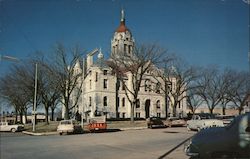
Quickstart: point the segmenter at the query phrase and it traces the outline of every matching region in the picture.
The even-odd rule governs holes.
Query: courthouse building
[[[75,70],[83,72],[83,77],[82,93],[78,102],[77,106],[74,111],[78,111],[81,115],[82,111],[85,117],[92,117],[97,115],[104,114],[109,118],[131,118],[131,106],[129,102],[125,93],[124,87],[120,81],[118,81],[116,76],[112,74],[112,70],[106,62],[111,60],[108,58],[105,59],[100,49],[96,49],[87,55],[86,60],[84,60],[83,64],[77,63],[75,66]],[[173,109],[169,100],[165,105],[164,93],[152,82],[155,78],[151,76],[149,71],[142,81],[143,85],[139,92],[139,95],[137,100],[138,104],[135,106],[134,115],[135,118],[147,118],[151,116],[155,116],[165,118],[166,115],[171,116],[173,115]],[[122,9],[121,14],[120,24],[115,31],[113,37],[111,41],[111,51],[110,55],[119,57],[120,52],[128,55],[133,54],[133,50],[135,43],[134,36],[133,38],[132,33],[125,24],[125,17],[124,12]],[[177,116],[186,116],[186,99],[184,98],[180,103],[179,101],[176,111]],[[129,77],[129,73],[126,73],[128,77],[126,81],[127,86],[131,85],[131,80]],[[175,87],[174,78],[173,80],[172,87]],[[166,114],[166,108],[168,108],[168,114]],[[74,100],[73,96],[71,100]]]

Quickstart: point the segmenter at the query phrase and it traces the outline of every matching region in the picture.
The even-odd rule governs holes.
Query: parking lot
[[[19,133],[1,133],[0,146],[1,154],[1,158],[5,159],[16,158],[58,158],[62,159],[71,158],[86,158],[90,159],[107,158],[120,158],[141,159],[139,158],[148,159],[156,158],[177,159],[189,158],[183,153],[183,142],[192,136],[196,132],[190,132],[184,127],[180,128],[167,128],[153,129],[131,130],[102,133],[93,133],[74,135],[67,135],[61,136],[57,135],[43,136],[30,136]]]

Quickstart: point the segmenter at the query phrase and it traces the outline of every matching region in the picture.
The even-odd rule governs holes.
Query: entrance
[[[149,118],[150,114],[150,101],[148,98],[145,103],[145,118]]]

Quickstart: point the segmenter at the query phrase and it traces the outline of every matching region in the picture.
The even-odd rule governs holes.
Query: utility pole
[[[35,87],[34,98],[33,113],[33,133],[35,130],[35,126],[36,122],[35,118],[36,120],[36,107],[37,93],[37,62],[35,65]]]

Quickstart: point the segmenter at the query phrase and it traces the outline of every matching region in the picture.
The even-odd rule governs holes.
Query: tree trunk
[[[210,114],[213,114],[213,108],[209,108]]]
[[[51,107],[51,120],[54,121],[54,108]]]
[[[131,106],[131,123],[134,123],[134,110],[135,102],[133,102]]]
[[[26,109],[24,113],[25,117],[25,122],[26,124],[28,120],[27,119],[27,111]]]
[[[16,108],[15,110],[15,123],[17,123],[18,117],[18,112]]]
[[[46,124],[49,124],[48,115],[49,117],[49,107],[46,107],[45,109],[45,113],[46,117],[45,120]]]
[[[69,120],[69,110],[68,106],[65,106],[65,114],[64,118],[65,120]]]
[[[227,114],[225,112],[226,108],[224,107],[222,107],[222,111],[223,115]]]
[[[168,96],[166,92],[165,94],[165,108],[166,120],[168,117]]]

